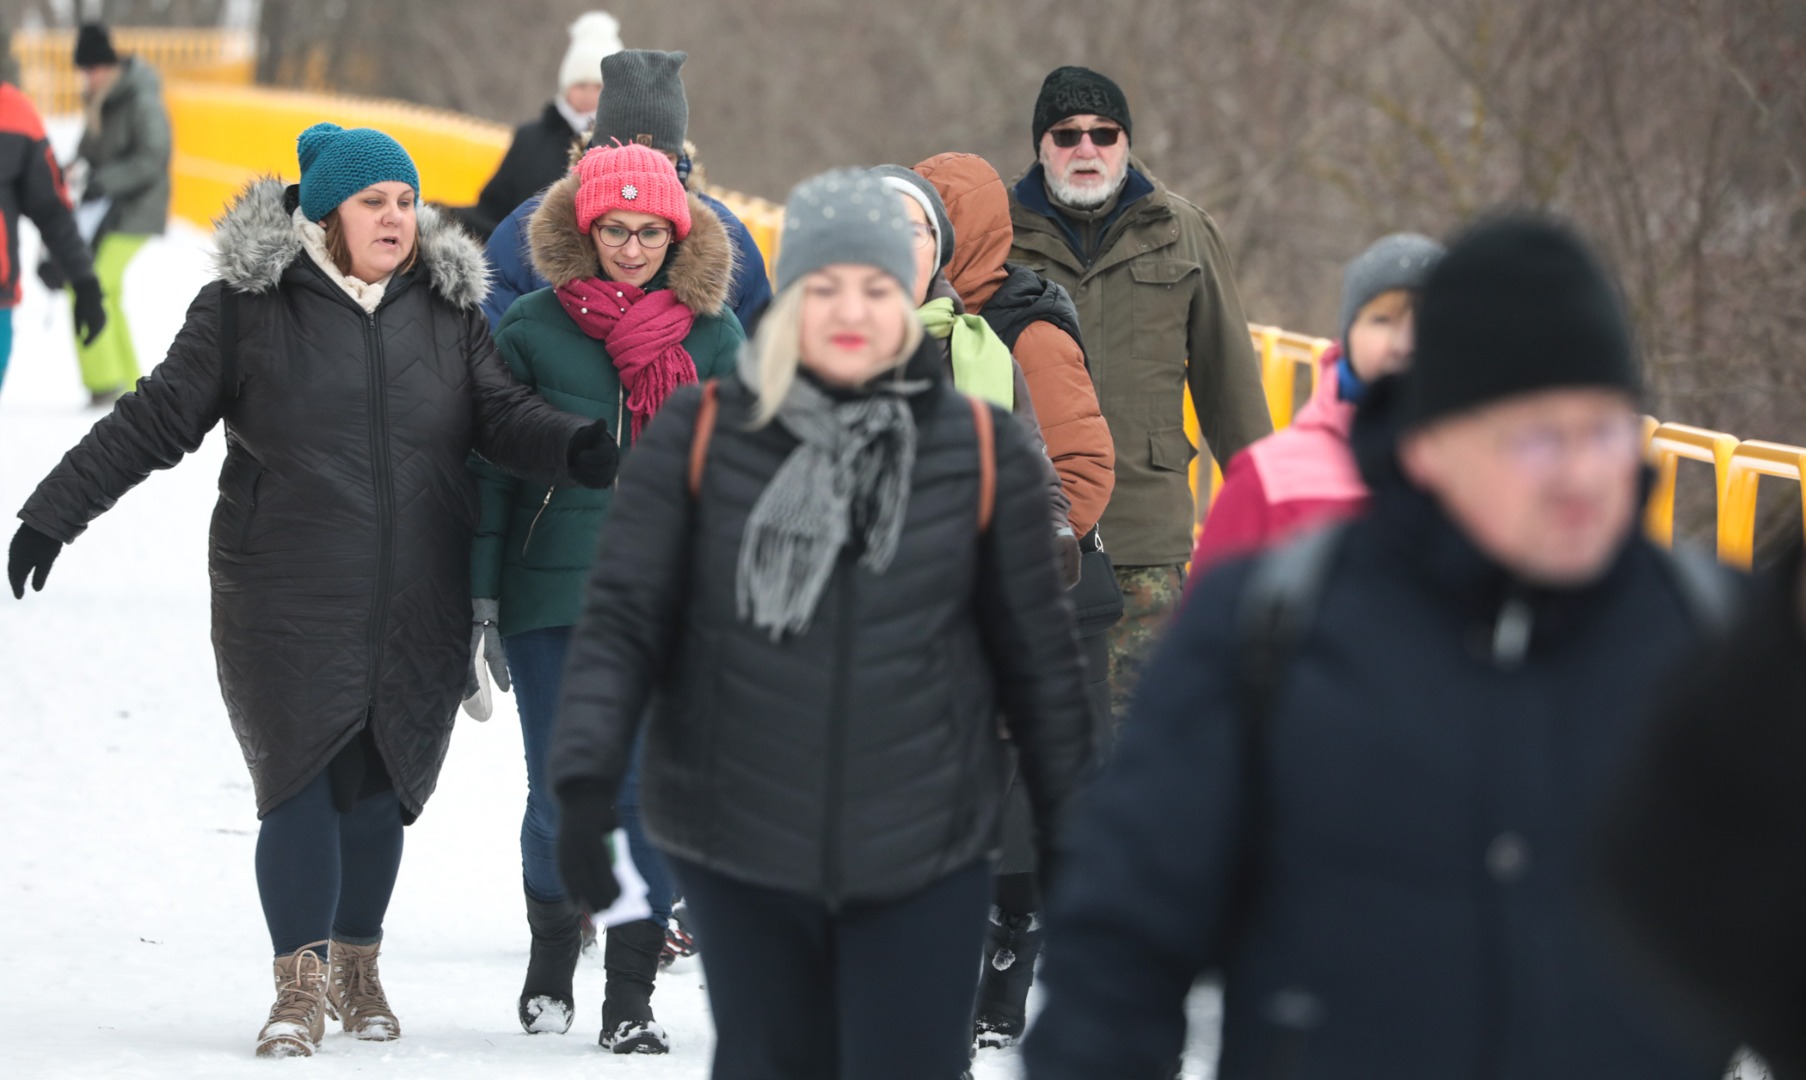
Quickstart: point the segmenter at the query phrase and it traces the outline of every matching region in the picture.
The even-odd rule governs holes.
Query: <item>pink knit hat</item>
[[[658,216],[672,223],[675,241],[685,240],[692,226],[687,196],[673,164],[664,153],[639,144],[593,147],[582,158],[576,167],[579,183],[575,201],[578,227],[587,233],[596,219],[612,210],[626,210]]]

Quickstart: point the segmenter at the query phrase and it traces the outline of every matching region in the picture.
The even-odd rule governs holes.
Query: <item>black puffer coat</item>
[[[71,451],[33,494],[19,516],[32,527],[67,543],[152,470],[172,466],[224,418],[229,446],[210,535],[214,643],[224,701],[253,777],[260,816],[299,791],[367,725],[410,820],[431,794],[445,754],[468,663],[470,546],[477,500],[466,460],[472,449],[504,465],[551,475],[562,471],[570,438],[588,421],[556,410],[514,380],[494,349],[478,307],[486,273],[479,247],[425,206],[419,210],[419,265],[390,281],[380,306],[369,316],[305,254],[291,218],[295,194],[272,180],[248,188],[217,226],[219,277],[199,293],[166,359]],[[240,390],[223,393],[219,328],[222,288],[237,290]]]
[[[628,461],[568,663],[553,750],[553,782],[563,796],[584,785],[617,791],[645,706],[654,701],[642,762],[642,803],[649,832],[664,851],[744,882],[816,897],[830,904],[900,898],[984,857],[995,848],[1004,787],[996,714],[1007,713],[1039,821],[1053,822],[1090,757],[1093,729],[1071,615],[1053,561],[1044,471],[1013,419],[995,413],[996,503],[990,530],[978,532],[980,461],[970,404],[940,376],[936,343],[930,338],[910,362],[908,375],[936,382],[911,400],[919,441],[905,523],[894,560],[882,575],[862,567],[849,547],[821,599],[809,631],[779,642],[736,615],[736,577],[741,539],[753,506],[797,441],[779,423],[748,431],[754,398],[736,378],[721,381],[720,406],[698,499],[689,496],[685,475],[701,395],[689,388],[671,397]]]

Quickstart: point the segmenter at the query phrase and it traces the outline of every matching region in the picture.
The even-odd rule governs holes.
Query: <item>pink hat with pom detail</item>
[[[674,240],[685,240],[692,226],[687,194],[670,159],[664,153],[645,146],[634,144],[591,148],[576,165],[579,185],[575,201],[578,227],[587,233],[597,218],[615,209],[655,215],[672,223]]]

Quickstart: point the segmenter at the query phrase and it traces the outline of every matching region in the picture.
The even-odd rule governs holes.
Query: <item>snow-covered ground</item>
[[[250,1050],[273,996],[265,934],[252,872],[256,822],[248,778],[218,695],[209,637],[206,531],[224,444],[217,430],[190,460],[141,484],[59,557],[43,593],[0,597],[0,1044],[0,1077],[232,1077],[262,1074]],[[435,798],[407,837],[407,851],[387,926],[382,974],[406,1036],[393,1044],[365,1044],[335,1033],[301,1070],[315,1077],[597,1077],[699,1080],[707,1075],[712,1036],[700,966],[689,960],[660,978],[654,1004],[675,1045],[670,1057],[617,1058],[596,1046],[602,979],[599,963],[585,962],[579,981],[579,1022],[567,1036],[526,1036],[513,1018],[527,941],[519,880],[518,833],[525,769],[512,699],[501,695],[495,719],[483,725],[462,718]],[[97,419],[79,382],[66,311],[28,273],[10,368],[0,395],[0,543],[12,534],[11,515],[65,450]],[[127,274],[126,311],[145,366],[159,360],[208,273],[206,235],[179,226],[144,249]],[[975,1065],[978,1080],[1018,1076],[1014,1051],[987,1051]],[[21,265],[36,263],[36,235],[26,226]]]

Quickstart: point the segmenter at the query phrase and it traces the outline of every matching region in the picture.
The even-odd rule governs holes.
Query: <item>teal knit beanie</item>
[[[401,145],[388,134],[369,128],[345,129],[333,123],[318,123],[302,132],[297,139],[297,153],[301,169],[300,206],[308,220],[318,223],[352,195],[375,184],[394,181],[410,184],[418,199],[420,186],[416,166]]]

